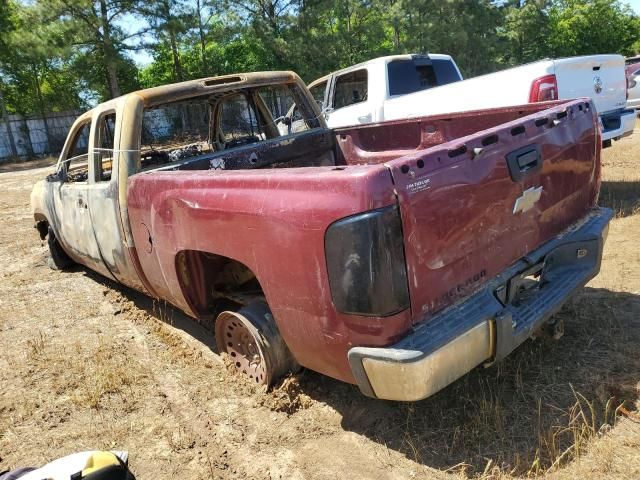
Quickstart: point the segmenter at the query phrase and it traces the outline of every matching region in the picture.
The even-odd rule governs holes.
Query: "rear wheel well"
[[[183,250],[176,255],[176,266],[177,276],[184,296],[192,309],[199,319],[211,323],[221,311],[230,309],[235,310],[255,300],[264,300],[264,294],[262,288],[253,271],[241,262],[225,256],[197,250]]]
[[[191,250],[183,250],[176,255],[176,269],[181,289],[185,298],[200,322],[215,332],[217,348],[220,353],[226,353],[239,373],[246,375],[258,384],[269,385],[288,372],[295,372],[301,367],[292,355],[280,333],[275,320],[267,303],[261,286],[254,272],[243,263],[228,257],[207,252]]]

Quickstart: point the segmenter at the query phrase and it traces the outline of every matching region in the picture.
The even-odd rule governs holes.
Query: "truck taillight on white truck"
[[[533,81],[529,96],[529,102],[531,103],[556,100],[559,98],[557,82],[557,79],[555,75],[547,75]]]

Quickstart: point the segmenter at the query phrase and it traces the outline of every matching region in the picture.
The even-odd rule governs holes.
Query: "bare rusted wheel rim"
[[[239,372],[248,376],[250,380],[258,384],[268,384],[270,380],[269,375],[269,366],[263,351],[258,333],[244,316],[229,312],[224,312],[217,320],[216,330],[218,336],[217,340],[219,347],[225,346],[221,350],[226,352]]]

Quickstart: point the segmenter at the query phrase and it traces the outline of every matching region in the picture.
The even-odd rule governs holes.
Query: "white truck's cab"
[[[330,74],[315,81],[308,86],[317,102],[322,105],[326,120],[330,127],[339,127],[361,123],[381,122],[385,120],[385,102],[390,99],[462,80],[462,76],[451,56],[438,54],[426,54],[422,55],[396,55],[377,58]]]

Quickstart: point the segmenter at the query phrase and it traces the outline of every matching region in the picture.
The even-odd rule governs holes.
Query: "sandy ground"
[[[228,373],[214,346],[213,335],[177,311],[81,269],[66,273],[51,271],[46,264],[47,248],[38,239],[29,212],[29,194],[33,183],[49,171],[44,162],[0,167],[0,470],[39,464],[84,449],[127,449],[130,453],[132,469],[139,479],[228,479],[443,478],[460,477],[509,478],[513,476],[548,475],[554,478],[640,478],[640,418],[637,414],[640,362],[640,132],[604,151],[602,203],[616,208],[617,218],[612,222],[600,275],[558,314],[564,319],[566,334],[560,341],[530,340],[500,365],[475,371],[433,397],[413,405],[365,399],[356,388],[307,371],[287,379],[271,392],[259,391]]]

